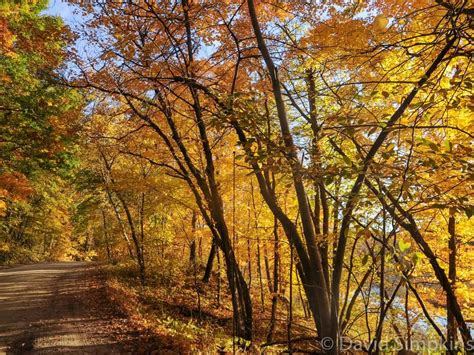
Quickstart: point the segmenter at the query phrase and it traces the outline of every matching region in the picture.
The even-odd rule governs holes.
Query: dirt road
[[[47,263],[4,269],[0,269],[0,354],[48,354],[52,353],[99,354],[115,354],[158,353],[157,341],[136,331],[124,316],[120,314],[105,296],[104,281],[95,264],[75,263]]]

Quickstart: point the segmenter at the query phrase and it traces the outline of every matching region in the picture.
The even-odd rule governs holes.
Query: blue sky
[[[48,8],[41,12],[46,15],[58,16],[62,17],[65,23],[74,28],[74,25],[79,23],[80,15],[74,14],[74,7],[70,5],[65,1],[61,0],[50,0],[49,3]]]
[[[77,33],[80,33],[81,25],[85,24],[87,16],[83,16],[77,11],[78,7],[69,3],[65,0],[49,0],[49,4],[47,8],[40,13],[45,14],[43,15],[57,16],[62,18],[65,24],[69,26],[74,32],[75,29]],[[81,56],[86,60],[88,52],[93,52],[93,48],[89,44],[87,40],[83,38],[79,38],[74,44],[70,44],[78,50],[80,56]]]

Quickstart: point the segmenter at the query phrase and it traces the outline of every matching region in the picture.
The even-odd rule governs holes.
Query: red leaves
[[[15,200],[23,200],[27,198],[33,191],[31,187],[27,178],[22,174],[17,172],[11,173],[6,172],[1,174],[0,175],[0,198],[7,198]]]

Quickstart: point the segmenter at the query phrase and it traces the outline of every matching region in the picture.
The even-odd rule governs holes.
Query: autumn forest
[[[56,0],[70,15],[51,14],[52,1],[0,1],[0,264],[4,267],[43,262],[83,262],[99,270],[108,295],[138,328],[162,339],[169,351],[189,353],[346,353],[453,354],[474,352],[473,250],[474,246],[473,150],[474,108],[472,60],[474,5],[470,0],[162,0],[98,1]]]

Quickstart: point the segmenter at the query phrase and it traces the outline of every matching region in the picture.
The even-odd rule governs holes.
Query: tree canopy
[[[410,351],[419,340],[437,339],[443,352],[472,351],[472,311],[473,183],[472,140],[473,136],[472,5],[469,1],[410,1],[388,0],[358,1],[192,1],[142,1],[70,2],[82,24],[71,30],[58,18],[40,14],[45,5],[2,7],[0,19],[0,147],[1,258],[7,263],[22,248],[30,248],[29,259],[103,259],[138,277],[140,293],[163,287],[170,289],[183,281],[196,297],[200,320],[203,313],[230,309],[231,327],[225,328],[233,346],[262,348],[282,344],[291,352],[302,344],[333,355],[352,345],[374,355],[399,345]]]

